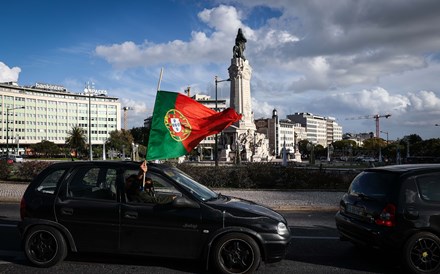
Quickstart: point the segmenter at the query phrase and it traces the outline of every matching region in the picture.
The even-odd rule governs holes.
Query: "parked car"
[[[23,156],[19,155],[12,154],[8,156],[14,161],[12,162],[19,163],[17,162],[22,162],[24,161]]]
[[[340,208],[335,217],[336,225],[342,239],[350,241],[357,245],[402,252],[402,260],[407,269],[413,273],[440,273],[440,164],[415,164],[411,165],[397,165],[366,169],[354,178],[347,192],[340,201]]]
[[[138,174],[140,163],[124,161],[79,161],[77,162],[61,162],[53,164],[41,172],[29,185],[23,196],[20,207],[21,219],[19,230],[22,238],[25,255],[33,265],[44,267],[50,267],[62,261],[69,252],[92,252],[129,254],[192,259],[200,259],[206,263],[206,267],[224,273],[249,273],[254,271],[263,260],[267,263],[281,261],[284,257],[291,239],[290,230],[284,217],[275,211],[253,202],[220,194],[198,183],[177,168],[161,164],[149,163],[147,177],[153,180],[155,197],[177,196],[170,204],[143,203],[131,201],[127,198],[124,181],[132,174]]]
[[[0,156],[0,161],[6,161],[6,163],[12,165],[14,162],[12,158],[11,157],[7,157],[4,155],[2,156]]]

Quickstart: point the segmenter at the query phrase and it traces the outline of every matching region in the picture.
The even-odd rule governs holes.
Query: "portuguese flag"
[[[221,112],[217,112],[201,104],[187,96],[179,93],[164,91],[158,91],[156,97],[152,120],[147,152],[147,160],[153,160],[179,157],[188,153],[206,137],[218,133],[235,122],[241,119],[241,115],[237,114],[234,109],[229,108]]]

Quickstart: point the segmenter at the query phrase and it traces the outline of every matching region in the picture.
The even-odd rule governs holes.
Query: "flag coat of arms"
[[[150,133],[147,152],[147,160],[151,160],[173,158],[179,157],[188,153],[202,141],[205,137],[218,133],[235,122],[241,119],[241,115],[236,113],[234,109],[229,108],[221,112],[217,112],[209,108],[189,97],[180,93],[165,91],[158,91],[156,97],[151,125]]]

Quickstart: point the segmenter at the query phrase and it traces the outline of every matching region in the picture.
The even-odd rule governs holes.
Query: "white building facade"
[[[321,116],[310,113],[294,113],[296,114],[287,115],[287,118],[291,120],[292,122],[301,124],[301,126],[305,128],[307,135],[307,140],[316,145],[318,144],[326,147],[330,144],[335,141],[342,140],[342,127],[336,123],[335,118]]]
[[[293,156],[297,149],[298,142],[307,138],[306,129],[300,125],[302,124],[292,122],[290,119],[279,119],[276,108],[275,110],[274,108],[272,118],[261,118],[255,120],[255,124],[258,132],[266,135],[269,141],[269,149],[272,156],[279,157],[282,155],[284,145],[286,146],[286,150],[289,155]]]
[[[86,137],[90,136],[92,145],[103,144],[108,139],[110,131],[121,130],[121,105],[118,98],[108,96],[103,93],[74,93],[67,91],[63,86],[37,83],[33,86],[20,86],[15,83],[0,83],[0,140],[1,152],[5,152],[5,144],[12,146],[17,144],[24,147],[46,140],[59,145],[64,144],[69,131],[74,127],[80,127],[86,132]]]

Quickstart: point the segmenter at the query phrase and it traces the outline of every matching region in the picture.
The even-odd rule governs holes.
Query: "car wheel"
[[[221,237],[215,244],[213,252],[213,263],[215,266],[217,271],[221,273],[251,273],[255,271],[260,264],[261,258],[260,249],[254,239],[247,235],[239,233],[232,233]]]
[[[421,232],[412,236],[406,243],[404,249],[404,262],[410,272],[414,273],[440,273],[440,239],[435,235],[429,232]]]
[[[64,238],[58,230],[52,227],[48,226],[35,226],[27,233],[25,238],[24,247],[25,254],[31,263],[37,266],[42,267],[49,267],[55,265],[60,262],[64,260],[67,254],[67,247],[66,242]]]

